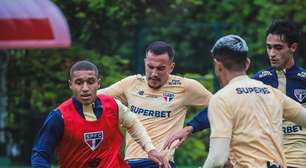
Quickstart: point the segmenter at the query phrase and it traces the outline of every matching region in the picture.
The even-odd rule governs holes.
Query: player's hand
[[[178,139],[178,143],[175,144],[174,148],[178,148],[180,145],[184,143],[188,136],[193,130],[193,127],[191,126],[187,126],[185,127],[179,131],[176,132],[171,135],[166,141],[163,147],[163,149],[170,149],[171,146],[173,142],[177,141]]]
[[[153,161],[155,162],[160,166],[158,167],[165,168],[171,168],[170,163],[169,165],[169,161],[166,157],[166,154],[159,151],[155,149],[151,150],[148,153],[148,158]]]
[[[233,168],[233,166],[230,160],[228,159],[224,166],[224,168]]]

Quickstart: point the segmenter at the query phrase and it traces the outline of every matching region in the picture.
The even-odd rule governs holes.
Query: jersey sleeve
[[[121,123],[123,127],[127,129],[127,131],[135,141],[141,145],[146,152],[148,152],[153,149],[155,149],[151,140],[151,139],[147,133],[146,129],[145,128],[137,118],[135,114],[131,112],[128,108],[119,101],[117,99],[116,101],[118,105],[119,115],[120,124]]]
[[[260,80],[259,76],[261,72],[258,72],[254,74],[253,75],[251,78],[256,80]]]
[[[211,132],[210,138],[230,138],[232,133],[233,123],[233,116],[232,111],[229,106],[229,105],[226,104],[225,100],[221,99],[223,98],[219,96],[213,96],[211,100],[210,101],[208,109],[208,116],[210,124]]]
[[[188,105],[203,106],[207,107],[210,99],[212,95],[211,92],[206,89],[202,84],[195,80],[191,79],[186,79],[184,83],[185,83],[185,99],[184,103],[188,106]]]
[[[64,123],[63,119],[59,110],[53,110],[48,116],[39,132],[33,147],[32,150],[31,161],[32,167],[43,168],[49,168],[50,166],[50,161],[54,153],[54,151],[56,147],[59,143],[63,135],[64,129]]]
[[[105,88],[101,89],[98,90],[97,94],[102,94],[112,96],[118,99],[125,104],[126,104],[127,100],[125,94],[125,90],[130,86],[131,86],[133,79],[136,76],[132,76],[125,78],[113,84],[112,85]]]
[[[303,110],[303,106],[291,98],[287,96],[280,91],[276,89],[273,88],[274,92],[276,93],[276,97],[280,99],[283,109],[283,117],[288,120],[292,121],[292,119],[294,119],[299,112]]]
[[[193,133],[194,133],[202,130],[208,128],[210,128],[208,117],[208,108],[206,108],[201,111],[197,113],[197,115],[192,118],[192,120],[187,123],[188,126],[192,126],[193,130],[192,134]]]

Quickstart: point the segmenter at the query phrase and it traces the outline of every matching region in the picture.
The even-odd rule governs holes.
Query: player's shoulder
[[[226,99],[228,97],[232,97],[233,95],[233,93],[235,89],[238,86],[235,84],[229,83],[231,84],[228,84],[225,86],[221,88],[213,94],[213,97],[218,98],[224,98]]]
[[[172,73],[169,77],[167,84],[169,86],[183,86],[185,81],[186,80],[182,77],[177,75],[172,75]]]
[[[99,101],[97,102],[101,103],[101,101],[106,100],[114,100],[116,99],[112,96],[104,94],[103,94],[96,95],[99,97]]]
[[[128,83],[129,84],[135,82],[144,82],[145,80],[145,76],[144,76],[140,74],[135,74],[137,75],[131,75],[126,77],[121,80],[122,83]]]
[[[176,75],[170,75],[170,78],[168,84],[171,85],[181,85],[185,86],[192,85],[196,85],[200,84],[200,82],[194,79],[186,77],[184,77]]]
[[[296,66],[294,70],[297,77],[301,79],[301,80],[305,80],[306,82],[306,69],[302,68],[303,67]]]
[[[222,102],[227,102],[231,99],[228,98],[232,97],[228,95],[231,95],[229,90],[226,86],[222,88],[213,94],[210,100],[210,103],[216,104],[217,102],[217,105],[219,101],[219,103]]]
[[[271,68],[268,68],[261,70],[253,75],[252,77],[253,79],[257,79],[257,80],[259,79],[268,78],[273,76],[275,70],[274,69],[270,67]]]
[[[264,88],[269,87],[270,89],[270,86],[263,83],[262,81],[254,79],[248,77],[246,78],[242,78],[239,80],[238,80],[231,82],[225,86],[216,93],[214,94],[219,94],[225,97],[230,97],[231,99],[234,95],[238,94],[247,93],[255,91],[258,92],[262,90],[259,88]]]

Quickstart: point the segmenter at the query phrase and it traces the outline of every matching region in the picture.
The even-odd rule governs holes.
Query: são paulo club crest
[[[294,93],[295,97],[300,101],[298,102],[302,102],[304,99],[306,95],[306,89],[294,89]]]
[[[175,94],[171,92],[164,92],[163,91],[162,96],[166,102],[169,102],[173,100],[175,96]]]
[[[84,142],[89,146],[92,151],[94,151],[99,145],[103,140],[103,131],[100,131],[96,132],[90,132],[84,133]]]

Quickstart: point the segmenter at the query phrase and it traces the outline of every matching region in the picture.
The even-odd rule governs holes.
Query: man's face
[[[290,47],[287,42],[284,41],[281,35],[272,34],[268,34],[266,41],[267,52],[270,63],[272,67],[277,69],[280,70],[291,67],[294,63],[293,56],[294,52],[295,52],[297,47],[297,43],[293,43]]]
[[[100,81],[97,79],[95,71],[87,70],[79,70],[73,72],[73,77],[70,81],[69,79],[69,86],[77,100],[82,104],[86,105],[90,104],[94,102],[96,98],[96,94],[97,90],[100,86]]]
[[[153,53],[149,51],[146,56],[145,61],[144,59],[145,65],[145,70],[146,78],[148,82],[149,87],[154,88],[152,89],[157,89],[164,85],[167,81],[169,77],[169,76],[173,69],[175,64],[171,61],[168,54],[166,53],[158,55],[156,55]]]

